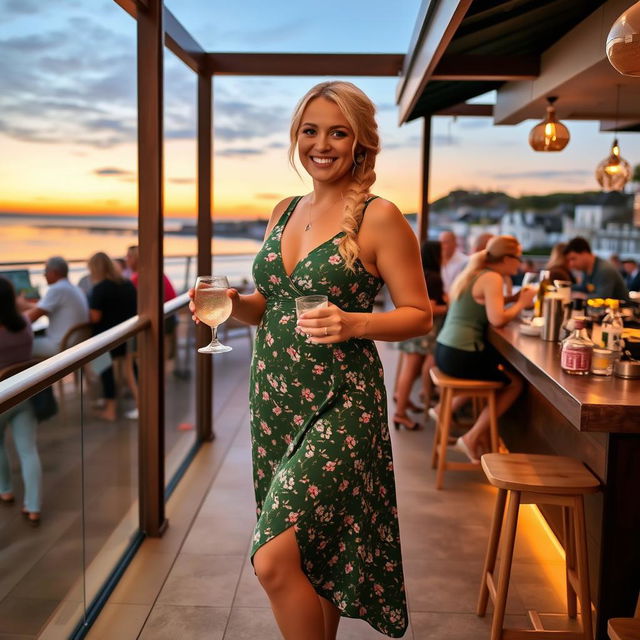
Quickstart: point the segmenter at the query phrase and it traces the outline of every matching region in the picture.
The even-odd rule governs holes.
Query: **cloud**
[[[431,142],[433,146],[457,146],[459,143],[459,138],[455,136],[448,134],[432,134]]]
[[[226,148],[228,149],[223,149],[216,152],[216,156],[227,157],[248,157],[253,156],[260,155],[264,153],[263,149],[257,148]]]
[[[114,167],[105,167],[94,170],[94,173],[99,176],[129,176],[134,175],[132,171],[118,168]]]
[[[0,11],[4,17],[8,14],[15,14],[28,15],[35,14],[41,11],[41,3],[35,0],[3,0],[0,4]]]
[[[215,129],[215,134],[219,139],[227,141],[249,140],[276,134],[286,136],[289,123],[289,111],[284,108],[251,103],[239,100],[221,100],[216,105],[215,109],[217,125]]]
[[[253,196],[257,199],[273,201],[278,201],[284,198],[283,194],[279,193],[258,193]]]
[[[517,172],[509,172],[486,174],[495,179],[503,180],[534,179],[539,179],[551,181],[580,181],[585,178],[593,176],[591,170],[576,169],[571,170],[536,170]]]
[[[168,177],[167,182],[174,184],[182,185],[185,184],[193,184],[196,182],[195,178],[190,178],[186,177],[188,178],[169,178]]]

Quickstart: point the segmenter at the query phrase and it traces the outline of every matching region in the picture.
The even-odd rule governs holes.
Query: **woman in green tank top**
[[[436,363],[440,370],[448,375],[465,379],[501,381],[506,387],[497,393],[496,404],[498,417],[511,406],[521,391],[522,382],[519,376],[505,367],[505,363],[486,340],[485,335],[489,324],[500,327],[515,319],[521,310],[531,305],[535,296],[535,289],[523,289],[514,304],[506,308],[503,290],[504,278],[516,274],[520,263],[522,250],[517,240],[511,236],[497,236],[490,240],[485,250],[472,254],[466,267],[453,283],[450,294],[450,307],[443,327],[437,339]],[[456,441],[456,448],[462,451],[474,462],[478,462],[483,452],[489,450],[489,416],[486,407],[480,414],[471,429]],[[454,400],[454,410],[464,402],[466,398],[460,397]]]

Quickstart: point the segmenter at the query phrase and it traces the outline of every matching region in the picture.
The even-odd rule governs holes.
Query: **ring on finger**
[[[325,337],[328,336],[328,327],[325,326],[324,328],[325,332]]]

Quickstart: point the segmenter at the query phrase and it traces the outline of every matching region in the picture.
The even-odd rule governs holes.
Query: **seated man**
[[[43,298],[35,304],[27,305],[25,314],[32,323],[42,315],[48,315],[49,323],[45,336],[36,336],[33,345],[33,357],[51,357],[60,351],[62,339],[68,330],[73,326],[90,321],[87,298],[79,288],[69,282],[67,261],[60,257],[52,257],[47,262],[45,268],[45,277],[49,287]]]
[[[581,237],[576,237],[569,241],[563,252],[567,259],[569,269],[582,271],[582,279],[578,284],[573,286],[574,290],[586,293],[588,298],[611,298],[621,300],[629,300],[629,295],[627,287],[619,271],[609,262],[598,257],[591,252],[591,248],[587,240]]]

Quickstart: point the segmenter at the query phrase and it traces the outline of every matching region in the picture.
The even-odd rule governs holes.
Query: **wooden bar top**
[[[640,379],[623,379],[612,376],[575,376],[564,373],[560,366],[560,344],[544,341],[538,337],[521,335],[518,323],[514,322],[500,329],[489,327],[489,341],[509,363],[579,430],[616,433],[640,433]]]

